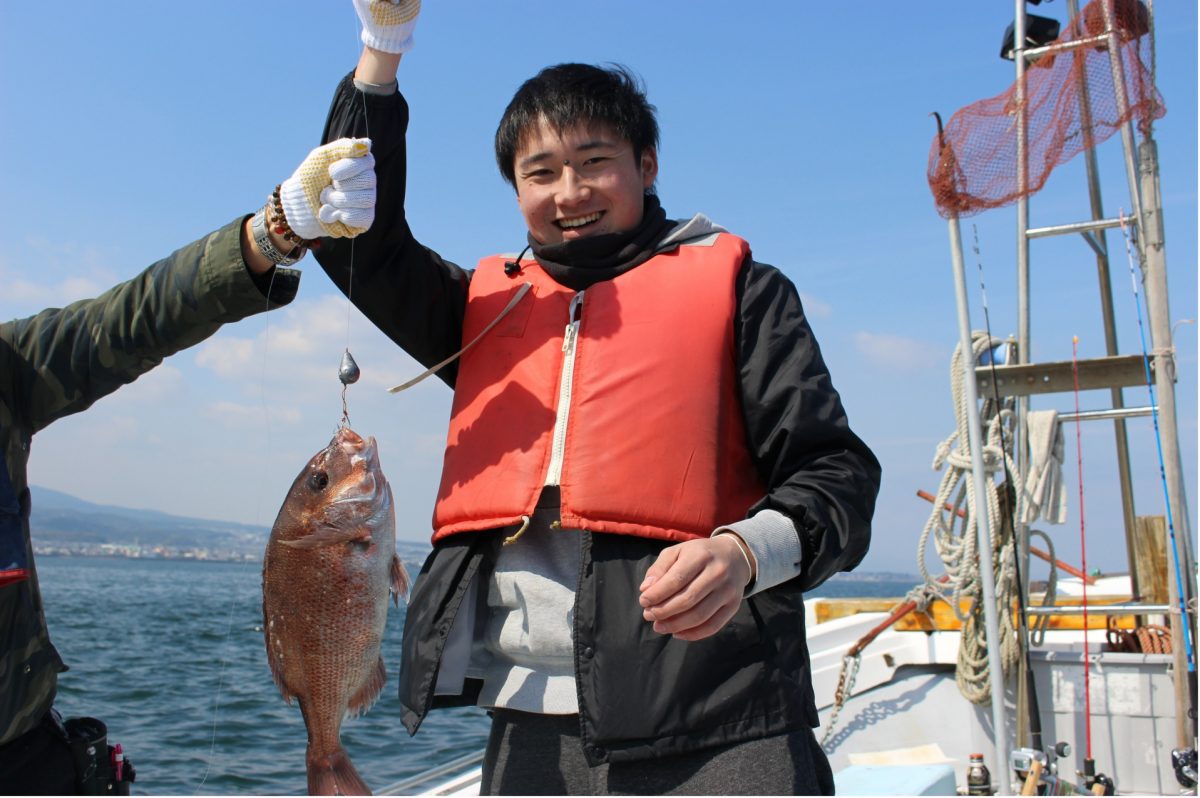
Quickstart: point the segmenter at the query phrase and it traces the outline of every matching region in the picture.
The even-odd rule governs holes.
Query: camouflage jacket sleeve
[[[33,316],[0,326],[0,374],[4,374],[3,398],[11,414],[10,421],[34,434],[56,419],[77,412],[158,365],[164,358],[208,338],[224,324],[291,302],[298,289],[299,271],[277,268],[272,277],[252,277],[241,256],[241,229],[245,217],[239,217],[220,229],[188,245],[94,299],[78,301],[62,309],[48,309]]]

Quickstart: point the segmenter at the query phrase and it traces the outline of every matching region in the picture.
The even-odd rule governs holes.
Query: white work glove
[[[370,139],[343,138],[314,149],[291,176],[280,185],[280,197],[287,223],[298,236],[304,239],[353,237],[367,230],[374,220],[376,197],[376,179],[373,156],[370,152]]]
[[[421,4],[420,0],[354,0],[354,5],[363,27],[361,39],[364,44],[373,49],[395,54],[407,53],[413,46],[413,33],[420,10]]]

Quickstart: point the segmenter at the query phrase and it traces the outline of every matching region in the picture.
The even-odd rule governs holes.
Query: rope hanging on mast
[[[1001,503],[994,475],[1006,468],[1016,485],[1022,484],[1010,454],[1003,447],[1014,439],[1011,433],[1001,434],[1004,427],[1011,429],[1016,417],[1011,409],[986,399],[982,409],[986,434],[982,455],[987,474],[986,507],[976,507],[975,492],[971,488],[972,454],[969,450],[968,415],[981,409],[968,406],[963,383],[962,348],[957,346],[951,364],[951,383],[958,428],[938,446],[933,463],[934,471],[947,466],[936,496],[933,510],[918,544],[918,565],[925,582],[925,589],[948,603],[962,622],[956,680],[963,696],[977,705],[989,702],[992,693],[988,662],[988,645],[984,622],[983,591],[977,546],[979,518],[986,512],[991,532],[991,551],[985,554],[992,557],[999,622],[1001,666],[1006,676],[1019,661],[1020,645],[1013,622],[1012,606],[1017,588],[1011,525],[1002,523]],[[976,330],[972,343],[972,363],[1005,343]],[[947,581],[931,576],[924,560],[931,537],[946,570]]]

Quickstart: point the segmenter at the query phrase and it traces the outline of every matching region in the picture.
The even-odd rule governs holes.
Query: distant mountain
[[[270,532],[270,527],[180,516],[157,511],[96,504],[62,492],[38,486],[30,486],[32,507],[30,523],[35,552],[42,554],[70,554],[148,558],[176,558],[222,560],[261,560]],[[415,572],[430,550],[427,542],[397,541],[399,554]]]
[[[177,516],[159,511],[136,509],[92,503],[59,491],[31,485],[32,508],[30,522],[35,545],[39,548],[62,547],[75,550],[83,546],[115,546],[145,549],[160,547],[172,550],[203,550],[227,552],[242,557],[249,555],[260,556],[270,532],[268,527],[214,520],[208,520]]]

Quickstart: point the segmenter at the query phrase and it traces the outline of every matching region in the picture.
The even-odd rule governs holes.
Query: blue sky
[[[947,227],[934,208],[924,176],[936,109],[946,118],[969,102],[999,94],[1013,82],[1012,64],[997,57],[1012,2],[866,3],[520,2],[427,3],[399,79],[411,106],[409,216],[418,238],[450,259],[468,266],[487,253],[520,249],[525,233],[513,196],[495,169],[490,143],[496,122],[516,86],[543,66],[563,61],[622,62],[643,76],[662,125],[658,189],[670,216],[704,213],[750,241],[757,258],[782,268],[797,284],[853,425],[885,465],[873,545],[863,569],[916,571],[916,540],[931,510],[914,492],[937,489],[934,449],[955,428],[947,375],[957,332]],[[334,86],[358,59],[357,21],[350,2],[216,0],[200,4],[72,1],[0,4],[0,212],[7,240],[0,254],[0,317],[14,318],[94,294],[240,214],[252,212],[317,143]],[[342,415],[337,365],[348,343],[365,375],[347,394],[352,425],[380,441],[383,465],[396,492],[400,538],[427,539],[451,393],[435,379],[397,397],[383,391],[421,370],[352,310],[310,258],[298,300],[288,309],[235,324],[78,416],[60,421],[35,437],[31,481],[98,502],[270,525],[290,482],[311,454],[326,444]],[[1173,322],[1197,317],[1197,4],[1157,2],[1157,75],[1169,113],[1158,125]],[[1093,259],[1081,239],[1034,242],[1033,360],[1070,360],[1073,335],[1084,358],[1104,353]],[[1089,565],[1119,569],[1123,562],[1110,426],[1093,422],[1082,430]],[[966,242],[978,236],[994,335],[1016,333],[1015,212],[1009,207],[964,221]],[[1180,431],[1192,507],[1196,500],[1196,326],[1176,326]],[[1031,206],[1034,226],[1078,221],[1088,214],[1079,159],[1058,171]],[[1130,422],[1139,514],[1164,512],[1151,423]],[[1050,530],[1063,558],[1078,560],[1080,529],[1074,429],[1068,428],[1069,521]],[[1137,323],[1124,256],[1112,264],[1122,351],[1139,351]],[[1119,150],[1111,144],[1100,151],[1107,212],[1129,206]],[[975,257],[968,251],[973,326],[983,327]],[[1065,21],[1067,3],[1057,0],[1030,10]],[[1074,409],[1073,396],[1035,400],[1037,408]],[[1108,407],[1106,391],[1082,395],[1084,409]],[[1126,404],[1146,405],[1145,390],[1129,390]]]

